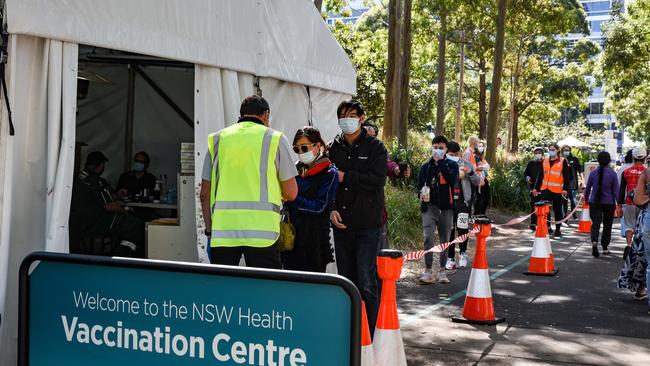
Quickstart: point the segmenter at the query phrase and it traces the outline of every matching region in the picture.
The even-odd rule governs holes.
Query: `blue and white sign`
[[[101,258],[45,253],[36,253],[26,259],[21,269],[20,364],[33,366],[50,365],[262,365],[288,366],[309,365],[358,365],[360,297],[351,283],[337,276],[213,266]]]

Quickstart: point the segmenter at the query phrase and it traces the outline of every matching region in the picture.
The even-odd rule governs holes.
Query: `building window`
[[[606,21],[600,20],[596,20],[598,21],[590,21],[589,23],[590,29],[592,33],[598,33],[602,32],[602,24]]]
[[[604,103],[590,103],[589,106],[589,114],[594,115],[604,114]]]
[[[588,16],[602,15],[606,15],[610,13],[611,9],[611,5],[610,1],[583,1],[583,4]]]

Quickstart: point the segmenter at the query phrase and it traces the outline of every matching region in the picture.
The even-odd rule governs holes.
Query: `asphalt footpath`
[[[625,241],[620,235],[619,225],[615,223],[610,255],[592,256],[589,235],[576,233],[578,221],[569,221],[571,227],[562,226],[563,238],[550,240],[559,272],[554,278],[523,275],[527,268],[534,238],[526,223],[493,231],[487,243],[487,257],[490,269],[492,294],[497,316],[506,318],[505,322],[495,326],[484,326],[453,323],[450,318],[461,314],[471,267],[475,238],[471,238],[468,252],[471,258],[468,268],[458,270],[450,276],[451,284],[419,285],[416,279],[424,269],[423,262],[407,262],[397,287],[398,305],[408,365],[650,365],[650,319],[647,302],[635,300],[631,292],[615,287],[623,263],[622,258]],[[495,223],[502,223],[511,218],[489,212]]]

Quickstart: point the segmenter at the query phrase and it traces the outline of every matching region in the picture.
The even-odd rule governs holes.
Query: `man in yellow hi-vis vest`
[[[298,190],[295,178],[297,172],[291,154],[290,144],[283,134],[268,127],[270,118],[270,110],[268,102],[262,97],[254,95],[245,99],[241,104],[239,122],[208,136],[208,151],[205,157],[202,175],[201,196],[201,203],[210,249],[210,259],[213,264],[238,265],[243,254],[247,266],[277,269],[281,268],[280,255],[276,242],[280,231],[280,210],[282,206],[282,200],[295,200]]]

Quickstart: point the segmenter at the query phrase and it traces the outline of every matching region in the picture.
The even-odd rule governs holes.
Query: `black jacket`
[[[583,173],[583,168],[578,158],[577,158],[571,154],[564,159],[566,159],[570,170],[571,180],[569,187],[570,190],[578,190],[578,173]]]
[[[453,209],[453,188],[458,178],[459,167],[457,163],[445,158],[436,163],[432,158],[421,167],[418,179],[418,184],[417,189],[419,194],[424,185],[430,186],[430,200],[428,204],[434,205],[438,207],[442,210]],[[422,208],[425,212],[427,203],[422,203]],[[440,177],[445,178],[440,180]]]
[[[530,182],[526,181],[530,191],[534,189],[540,191],[544,176],[543,167],[543,160],[538,161],[532,160],[528,162],[528,163],[524,173],[524,178],[530,177]]]
[[[335,201],[332,208],[340,213],[343,221],[349,230],[374,228],[382,226],[382,214],[384,203],[384,189],[387,173],[387,161],[388,155],[386,149],[381,141],[367,135],[366,130],[362,129],[361,134],[353,144],[349,145],[342,134],[336,137],[329,147],[329,158],[336,166],[338,170],[345,173],[344,180],[339,186]]]

